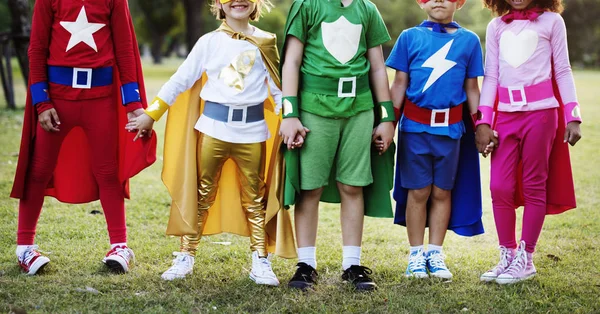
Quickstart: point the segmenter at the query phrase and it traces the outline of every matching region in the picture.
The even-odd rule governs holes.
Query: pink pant
[[[44,190],[51,178],[54,171],[62,142],[73,127],[81,127],[84,131],[88,140],[91,154],[92,170],[99,187],[100,201],[104,211],[111,243],[117,243],[126,242],[126,234],[125,213],[123,189],[119,181],[118,172],[117,147],[118,143],[117,109],[114,102],[114,96],[105,98],[77,101],[54,99],[53,103],[61,123],[59,132],[45,132],[38,123],[32,157],[30,161],[23,198],[20,200],[17,239],[17,245],[33,245],[38,220],[40,215],[44,199]]]
[[[499,112],[495,129],[499,135],[499,145],[493,153],[491,159],[491,191],[494,216],[500,245],[510,248],[517,248],[515,233],[516,216],[515,209],[515,195],[517,167],[520,160],[523,164],[523,191],[525,204],[521,239],[526,242],[526,251],[533,252],[542,229],[546,213],[546,183],[548,176],[549,158],[557,127],[558,117],[556,108],[536,111],[526,112]]]

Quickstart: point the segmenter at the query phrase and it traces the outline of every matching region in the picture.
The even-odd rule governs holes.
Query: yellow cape
[[[170,108],[166,125],[162,179],[172,198],[167,234],[177,236],[197,234],[197,145],[199,132],[193,128],[203,110],[204,102],[198,97],[207,78],[204,74],[202,79],[197,81],[192,88],[181,94]],[[267,152],[265,176],[267,188],[266,195],[266,218],[267,250],[285,258],[296,258],[295,240],[289,212],[283,208],[283,159],[279,150],[282,140],[278,133],[281,117],[274,113],[275,104],[270,96],[265,103],[265,119],[272,137],[266,142]],[[218,194],[214,205],[210,208],[203,235],[208,235],[226,232],[246,236],[250,236],[250,231],[244,210],[241,205],[240,191],[238,183],[235,163],[229,159],[224,165],[219,183]],[[266,65],[275,82],[279,84],[278,68],[279,56],[277,52],[275,35],[270,38],[256,38],[235,33],[224,23],[217,31],[223,31],[235,38],[246,40],[257,46]]]

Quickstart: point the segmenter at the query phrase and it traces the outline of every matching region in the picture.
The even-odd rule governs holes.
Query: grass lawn
[[[89,214],[93,209],[101,209],[98,202],[82,205],[66,205],[48,197],[39,222],[36,242],[52,261],[41,275],[33,277],[22,275],[14,256],[18,201],[8,198],[16,166],[23,112],[0,111],[0,124],[3,129],[0,138],[0,252],[0,312],[80,313],[85,312],[166,313],[312,312],[329,313],[362,312],[381,313],[449,312],[502,313],[600,313],[600,215],[599,209],[600,183],[600,123],[600,107],[596,106],[600,72],[575,72],[580,100],[584,111],[583,139],[572,151],[575,181],[578,194],[578,209],[547,218],[535,258],[538,274],[533,280],[509,286],[479,283],[479,275],[497,262],[497,244],[489,194],[488,160],[483,160],[484,210],[485,235],[466,239],[449,232],[445,245],[447,263],[455,275],[452,283],[429,280],[407,280],[403,275],[407,262],[408,245],[405,228],[392,225],[392,219],[366,219],[362,263],[372,269],[380,290],[372,293],[357,293],[341,282],[341,237],[338,206],[322,205],[317,251],[320,282],[315,291],[304,293],[288,289],[286,285],[294,270],[295,260],[273,259],[274,269],[283,284],[278,288],[257,286],[247,278],[250,265],[249,242],[247,238],[224,234],[204,238],[196,261],[194,274],[187,279],[173,282],[161,281],[160,274],[170,266],[173,251],[178,250],[178,239],[165,236],[170,198],[160,179],[161,159],[131,181],[133,200],[127,202],[130,247],[135,251],[137,260],[130,273],[123,275],[110,274],[100,261],[109,248],[104,216]],[[174,63],[159,67],[146,67],[148,95],[153,96],[174,69]],[[17,78],[18,104],[24,104],[24,85]],[[156,127],[161,140],[164,132],[164,119]],[[0,94],[0,107],[5,108],[4,97]],[[232,242],[228,246],[217,242]]]

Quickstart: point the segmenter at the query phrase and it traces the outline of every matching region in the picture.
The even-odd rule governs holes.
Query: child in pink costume
[[[485,155],[493,151],[491,163],[491,190],[494,216],[500,245],[501,256],[499,264],[481,276],[482,281],[495,281],[500,284],[510,284],[533,277],[536,273],[532,257],[546,214],[558,213],[575,207],[574,194],[566,141],[573,145],[581,138],[580,126],[581,117],[568,55],[565,23],[559,14],[562,10],[561,0],[483,0],[486,6],[500,16],[490,22],[487,29],[485,74],[479,108],[480,114],[477,123],[477,147]],[[522,235],[518,247],[515,236],[516,207],[524,203]],[[561,172],[566,183],[555,194],[566,195],[567,202],[556,202],[552,199],[554,192],[553,182]]]

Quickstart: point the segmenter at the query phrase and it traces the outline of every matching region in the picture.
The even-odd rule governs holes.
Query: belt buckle
[[[73,72],[72,85],[73,88],[84,89],[89,89],[91,88],[92,78],[92,69],[90,68],[73,68]],[[78,81],[78,74],[81,73],[87,73],[87,79],[85,84],[79,84]]]
[[[356,97],[356,80],[357,80],[356,76],[352,77],[345,77],[339,78],[338,85],[338,98]],[[345,82],[351,82],[352,84],[352,88],[350,92],[343,93],[343,87]]]
[[[445,109],[432,109],[431,111],[431,115],[430,126],[433,127],[447,127],[449,124],[450,107]],[[444,122],[436,122],[436,120],[437,114],[441,113],[445,114],[444,115]]]
[[[247,112],[248,106],[245,106],[240,108],[236,108],[233,106],[226,106],[229,108],[228,112],[228,116],[227,123],[230,124],[237,125],[241,125],[246,124],[247,116]],[[241,120],[234,120],[235,116],[234,116],[236,112],[239,112],[240,110],[242,115]]]
[[[527,104],[526,94],[524,88],[524,86],[509,86],[508,89],[510,104],[513,106],[523,106]],[[516,92],[514,91],[519,91],[521,97],[521,101],[515,101],[515,98],[513,92]]]

